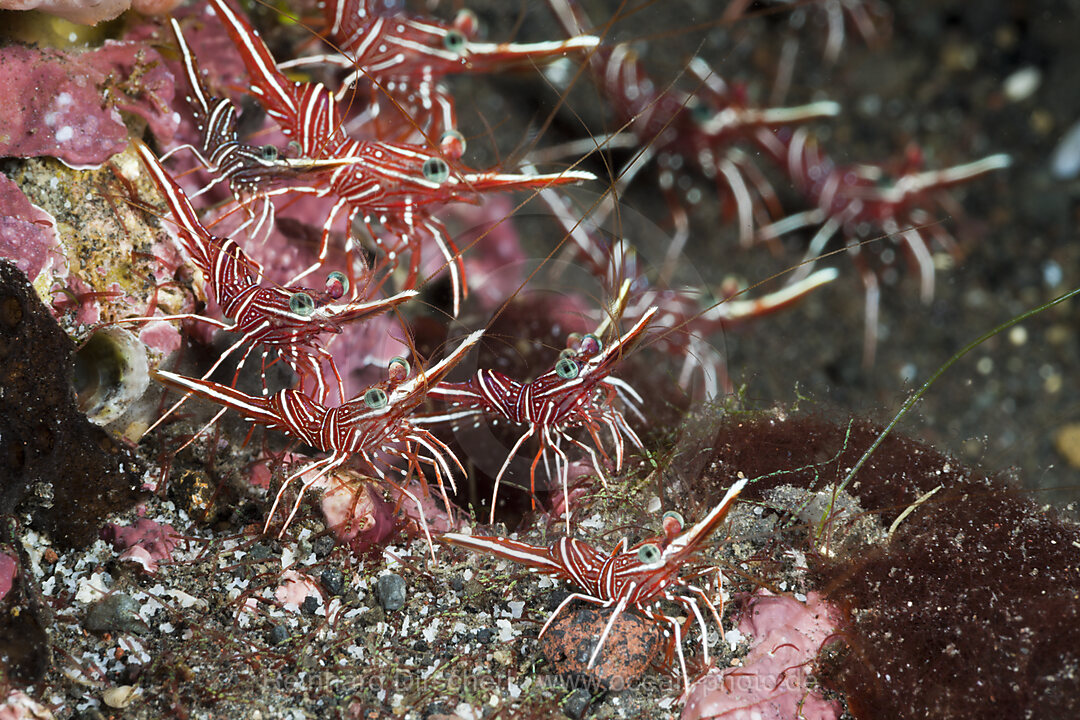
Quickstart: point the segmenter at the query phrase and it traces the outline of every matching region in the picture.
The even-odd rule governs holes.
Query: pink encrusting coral
[[[43,210],[32,204],[18,186],[4,175],[0,175],[0,255],[12,261],[33,283],[41,273],[49,270],[55,266],[63,266],[67,263],[59,249],[55,219]]]
[[[11,45],[0,49],[0,98],[20,98],[19,102],[5,102],[0,110],[0,157],[55,157],[74,167],[95,166],[107,160],[127,147],[129,132],[119,111],[133,112],[145,119],[159,136],[169,136],[176,128],[180,119],[171,108],[173,101],[173,77],[156,51],[145,43],[108,41],[102,48],[82,53]]]
[[[119,558],[139,562],[147,572],[156,573],[159,561],[169,561],[173,558],[171,554],[179,540],[179,535],[171,525],[159,523],[146,518],[140,518],[134,525],[125,527],[111,522],[102,532],[103,539],[112,543],[115,549],[123,551]]]
[[[681,718],[685,720],[739,720],[744,717],[765,720],[836,720],[841,714],[840,703],[825,699],[808,685],[813,664],[822,646],[837,636],[836,611],[816,593],[810,593],[805,603],[761,588],[748,600],[739,622],[738,631],[754,637],[749,652],[740,667],[713,670],[691,686]]]

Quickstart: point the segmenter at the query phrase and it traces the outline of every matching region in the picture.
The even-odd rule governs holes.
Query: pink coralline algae
[[[143,565],[147,572],[156,572],[158,562],[172,560],[171,554],[178,542],[179,535],[171,525],[158,523],[142,517],[132,526],[121,526],[114,523],[109,524],[102,532],[103,539],[112,543],[115,549],[123,551],[119,558],[133,560]]]
[[[7,696],[0,703],[0,720],[51,720],[55,717],[50,710],[19,690],[11,690]]]
[[[0,96],[8,99],[0,110],[0,156],[17,157],[53,156],[74,167],[98,166],[128,146],[128,131],[119,110],[135,113],[145,119],[160,138],[175,131],[179,118],[170,108],[174,95],[173,77],[156,51],[142,43],[109,41],[99,49],[81,53],[69,53],[53,49],[40,49],[13,45],[0,49]]]
[[[807,686],[813,663],[823,645],[836,637],[835,611],[816,594],[810,593],[805,603],[761,589],[749,600],[739,622],[738,631],[753,637],[751,648],[740,667],[715,669],[693,684],[681,720],[741,720],[746,717],[767,720],[837,720],[842,710],[838,702],[826,700]]]
[[[9,555],[4,553],[0,553],[0,600],[2,600],[13,587],[17,569],[17,563],[15,559]]]
[[[66,264],[59,250],[55,220],[47,213],[31,203],[18,186],[4,175],[0,175],[0,256],[11,260],[33,283],[41,273],[55,266]]]
[[[11,10],[38,10],[83,25],[92,25],[115,18],[131,7],[144,14],[156,14],[168,12],[179,4],[179,0],[0,0],[0,9]]]

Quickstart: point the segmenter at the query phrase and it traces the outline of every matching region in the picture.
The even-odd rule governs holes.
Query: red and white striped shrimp
[[[563,600],[541,629],[541,636],[568,603],[578,600],[614,609],[589,658],[588,668],[594,665],[618,617],[629,608],[634,608],[651,620],[669,627],[680,666],[684,688],[689,690],[689,680],[681,640],[695,619],[700,631],[704,663],[709,664],[708,631],[702,605],[721,629],[720,569],[704,566],[697,553],[723,521],[747,482],[744,478],[733,485],[718,505],[690,529],[681,533],[681,518],[665,515],[665,536],[650,538],[630,547],[625,537],[607,555],[585,542],[569,537],[561,538],[546,548],[504,538],[448,533],[439,537],[445,543],[502,558],[524,565],[531,571],[572,583],[578,590]],[[658,605],[663,600],[678,604],[690,611],[685,620],[667,615]],[[714,573],[718,582],[713,598],[703,587],[690,583],[689,578],[700,578]]]
[[[674,244],[676,255],[685,241],[685,212],[676,196],[676,175],[684,167],[697,167],[706,178],[714,178],[733,205],[741,243],[747,247],[754,241],[754,228],[784,214],[775,192],[752,156],[740,147],[763,129],[787,127],[838,114],[839,105],[826,101],[788,108],[758,108],[750,105],[744,88],[727,84],[698,58],[693,60],[688,69],[698,75],[699,85],[691,92],[672,85],[666,87],[651,77],[629,44],[601,45],[589,58],[590,68],[601,93],[610,105],[615,119],[632,136],[640,150],[628,166],[619,172],[619,185],[623,189],[647,162],[657,159],[660,186],[667,196],[680,232]],[[566,32],[577,35],[588,22],[575,0],[549,0]]]
[[[340,299],[348,292],[348,281],[341,272],[329,273],[325,292],[297,286],[285,287],[263,284],[260,267],[232,240],[213,236],[200,222],[186,195],[146,145],[137,142],[137,149],[153,181],[165,199],[175,221],[178,235],[188,255],[210,284],[223,314],[232,324],[197,315],[177,316],[169,319],[195,319],[240,334],[240,338],[221,355],[204,377],[208,377],[225,359],[244,346],[248,347],[238,364],[237,374],[256,345],[277,350],[284,361],[299,375],[301,388],[309,378],[315,385],[316,397],[324,402],[329,391],[322,365],[327,363],[335,377],[339,397],[344,397],[343,382],[331,356],[321,342],[322,335],[340,333],[342,324],[366,319],[390,310],[416,295],[412,289],[382,300]]]
[[[283,431],[304,444],[327,453],[326,457],[306,464],[285,479],[269,512],[264,529],[268,530],[285,490],[297,479],[304,478],[304,483],[279,533],[283,533],[297,513],[304,492],[319,480],[357,456],[370,466],[373,473],[415,503],[430,547],[431,539],[421,501],[406,488],[408,476],[415,470],[426,486],[420,462],[430,464],[449,508],[444,479],[455,489],[451,464],[461,469],[461,465],[450,449],[427,430],[413,423],[409,417],[431,389],[463,358],[482,335],[483,330],[472,333],[450,354],[432,367],[412,374],[405,359],[397,358],[390,361],[387,381],[370,387],[361,394],[337,407],[328,407],[297,390],[283,390],[269,397],[256,397],[214,382],[162,371],[156,375],[164,384],[183,390],[238,412],[252,422]],[[390,481],[382,466],[390,463],[379,458],[407,460],[405,485]],[[429,456],[420,456],[416,448],[422,448]]]
[[[455,315],[467,291],[461,254],[432,210],[445,202],[474,199],[478,193],[532,189],[593,179],[592,173],[573,171],[542,175],[511,174],[495,172],[470,172],[423,145],[360,141],[346,135],[334,94],[321,84],[292,82],[281,72],[256,30],[224,0],[209,0],[242,55],[252,83],[253,94],[288,137],[298,143],[302,157],[348,162],[333,171],[318,171],[306,174],[307,184],[291,182],[283,187],[263,189],[267,196],[297,193],[337,199],[324,224],[317,261],[290,281],[295,282],[321,266],[327,256],[330,230],[340,215],[345,214],[348,228],[361,216],[375,242],[384,249],[391,271],[404,251],[411,255],[404,288],[414,288],[419,274],[421,240],[426,237],[434,241],[448,264],[452,285]],[[353,253],[351,236],[345,251]]]
[[[654,338],[654,344],[661,350],[681,357],[683,363],[678,378],[680,386],[687,389],[696,371],[702,375],[704,397],[709,400],[732,390],[724,359],[709,344],[710,337],[727,329],[787,308],[838,276],[836,268],[823,268],[808,274],[774,291],[752,298],[739,291],[716,300],[705,288],[668,286],[662,276],[658,283],[649,280],[634,248],[624,237],[609,243],[592,229],[592,218],[578,218],[568,200],[548,189],[539,193],[578,250],[578,261],[609,291],[619,288],[619,316],[629,322],[635,322],[653,308],[659,309],[652,327],[665,331]]]
[[[448,412],[421,416],[416,420],[425,424],[458,423],[484,415],[505,420],[527,428],[510,450],[495,479],[490,520],[494,522],[495,503],[501,481],[516,453],[529,438],[536,436],[539,446],[530,467],[530,488],[535,498],[536,469],[541,458],[547,463],[550,455],[563,488],[564,497],[568,497],[570,461],[563,447],[564,442],[585,451],[602,480],[606,471],[600,458],[610,462],[600,437],[602,430],[609,430],[615,449],[615,468],[621,469],[625,452],[624,438],[640,448],[642,443],[614,402],[619,396],[636,412],[635,403],[642,399],[627,383],[610,376],[619,361],[641,338],[658,309],[652,308],[644,313],[630,329],[607,348],[596,335],[589,334],[572,340],[551,369],[530,382],[522,383],[497,371],[482,369],[466,382],[437,384],[429,394],[430,398],[451,404]],[[569,433],[583,427],[593,441],[591,447]],[[567,507],[566,522],[569,531],[570,511]]]
[[[314,170],[338,167],[346,163],[333,159],[290,158],[273,145],[253,145],[240,141],[236,130],[237,108],[231,99],[211,96],[203,84],[196,60],[177,21],[170,18],[170,23],[180,55],[181,62],[191,93],[186,97],[199,137],[199,147],[183,145],[174,148],[160,158],[162,162],[181,150],[190,150],[202,165],[215,175],[214,179],[191,195],[192,199],[201,195],[222,182],[227,182],[232,193],[236,198],[257,197],[260,204],[259,213],[252,212],[250,218],[238,230],[258,218],[252,236],[258,236],[262,227],[273,222],[273,204],[268,197],[258,196],[258,190],[273,178],[289,177]]]
[[[343,90],[366,78],[372,85],[369,105],[361,119],[375,125],[373,136],[382,140],[417,142],[440,138],[446,157],[459,160],[465,148],[464,139],[458,134],[455,105],[442,79],[451,74],[487,72],[536,65],[597,47],[598,38],[584,35],[557,41],[529,43],[497,43],[479,42],[474,38],[479,25],[475,14],[466,9],[460,10],[452,23],[403,13],[381,11],[372,0],[329,0],[320,4],[324,14],[325,33],[336,51],[280,63],[280,69],[316,63],[334,65],[353,71],[343,82]]]
[[[878,278],[857,243],[880,232],[901,239],[920,275],[922,298],[927,303],[933,298],[935,267],[925,234],[929,234],[941,247],[951,250],[955,247],[955,239],[933,217],[926,208],[948,202],[946,189],[1009,166],[1012,162],[1008,155],[996,154],[965,164],[937,170],[924,170],[922,152],[910,150],[895,174],[878,165],[839,165],[823,152],[805,130],[782,129],[778,131],[762,130],[755,137],[755,144],[782,169],[812,208],[759,229],[759,238],[766,241],[808,226],[819,226],[807,249],[805,261],[795,280],[805,277],[832,238],[839,234],[843,236],[859,269],[865,291],[864,364],[872,364],[877,338]]]

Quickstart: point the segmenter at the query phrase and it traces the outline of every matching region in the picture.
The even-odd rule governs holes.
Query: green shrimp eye
[[[456,30],[448,30],[443,41],[445,48],[449,51],[456,54],[463,54],[466,44],[466,38],[462,33]]]
[[[651,565],[659,561],[661,557],[661,552],[658,546],[654,544],[646,544],[639,549],[637,555],[639,561],[644,564]]]
[[[298,292],[291,295],[289,302],[289,308],[291,313],[304,317],[309,317],[315,312],[315,302],[311,296],[303,292]]]
[[[380,388],[370,388],[365,393],[363,397],[365,405],[372,410],[378,410],[387,406],[388,400],[386,393]]]
[[[711,120],[715,113],[709,106],[700,102],[696,102],[690,108],[690,113],[692,118],[698,123],[703,124]]]
[[[278,150],[274,145],[264,145],[259,150],[260,159],[269,162],[277,161],[279,155]]]
[[[329,296],[334,299],[338,299],[344,296],[349,290],[349,282],[347,276],[343,273],[339,271],[334,271],[328,274],[326,282],[326,291]]]
[[[598,354],[603,349],[602,341],[595,335],[590,333],[583,336],[580,346],[580,350],[583,354],[592,355]]]
[[[449,178],[449,168],[446,162],[440,158],[432,157],[426,160],[423,165],[422,170],[424,178],[432,182],[441,184]]]
[[[388,366],[388,375],[390,380],[396,383],[405,380],[409,375],[411,370],[409,362],[404,357],[396,356],[389,361]]]
[[[556,364],[556,372],[559,377],[565,380],[570,380],[575,378],[579,375],[580,369],[577,363],[572,359],[568,357],[561,357]]]

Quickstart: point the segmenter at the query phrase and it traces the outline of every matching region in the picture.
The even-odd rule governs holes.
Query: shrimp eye
[[[711,120],[715,114],[712,108],[705,104],[700,102],[695,102],[689,108],[692,119],[699,124],[704,124]]]
[[[569,357],[561,357],[557,362],[555,367],[557,375],[564,380],[570,380],[575,378],[579,375],[580,369],[577,363]]]
[[[447,180],[449,176],[449,168],[446,162],[440,158],[434,157],[426,159],[422,167],[422,172],[425,179],[435,183],[441,183]]]
[[[595,335],[590,333],[583,336],[580,345],[580,352],[589,355],[594,355],[599,353],[603,349],[602,341]]]
[[[456,54],[463,54],[466,44],[466,38],[462,33],[456,30],[448,30],[443,40],[444,47],[449,51]]]
[[[295,156],[300,157],[303,155],[303,151],[302,147],[299,142],[295,140],[290,140],[287,146],[289,149]]]
[[[396,356],[389,361],[388,366],[388,375],[391,382],[397,383],[402,381],[407,378],[410,372],[410,364],[404,357]]]
[[[442,134],[439,141],[440,149],[445,156],[457,160],[464,155],[467,145],[466,139],[460,132],[455,129],[449,129]]]
[[[661,552],[658,546],[654,544],[645,544],[638,551],[637,557],[640,562],[647,565],[652,565],[659,561],[661,557]]]
[[[338,299],[344,296],[349,290],[349,281],[345,274],[339,271],[334,271],[328,274],[326,281],[326,292],[332,299]]]
[[[386,393],[380,388],[369,388],[364,394],[363,399],[366,406],[373,410],[378,410],[387,406],[388,400]]]
[[[274,145],[265,145],[259,148],[259,156],[262,161],[272,162],[277,160],[279,155],[278,150]]]
[[[311,296],[303,292],[298,292],[291,295],[289,299],[289,308],[290,312],[298,316],[307,317],[311,316],[315,310],[315,301]]]
[[[567,336],[566,349],[574,353],[575,354],[580,348],[582,339],[582,335],[576,332],[572,332]]]
[[[462,8],[457,14],[453,22],[453,26],[465,36],[471,38],[475,36],[479,28],[479,21],[477,15],[472,11],[466,8]]]
[[[663,514],[662,519],[662,525],[667,535],[672,536],[680,532],[685,525],[685,521],[682,515],[676,511],[668,511]]]

